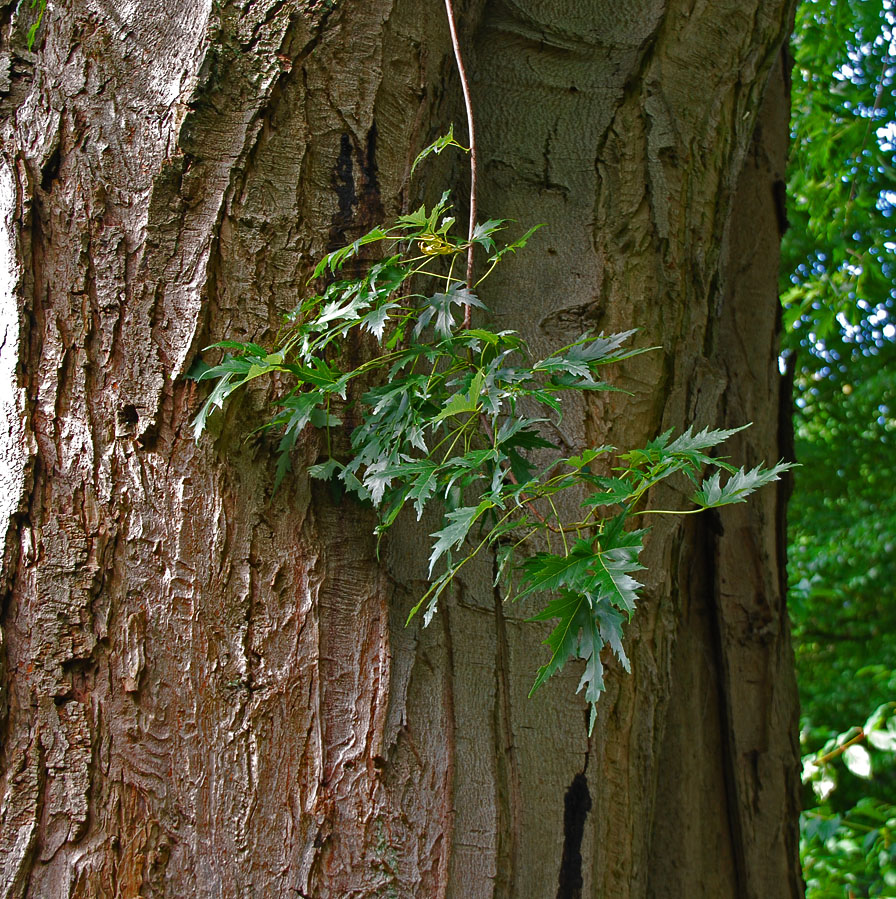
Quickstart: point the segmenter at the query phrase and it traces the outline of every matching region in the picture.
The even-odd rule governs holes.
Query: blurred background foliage
[[[783,247],[781,288],[785,331],[782,365],[793,378],[795,439],[798,468],[789,515],[790,602],[802,706],[801,736],[805,758],[801,853],[809,898],[896,896],[896,596],[896,506],[893,501],[896,466],[893,437],[896,426],[896,237],[893,230],[896,205],[896,0],[804,0],[798,8],[793,43],[792,141],[788,175],[788,228]]]

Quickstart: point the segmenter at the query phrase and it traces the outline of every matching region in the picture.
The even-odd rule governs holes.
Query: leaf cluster
[[[849,728],[859,708],[887,704],[896,694],[896,608],[892,600],[895,571],[896,517],[886,500],[896,475],[891,448],[894,430],[896,327],[892,319],[896,298],[893,183],[896,170],[896,78],[893,0],[806,0],[797,9],[794,51],[791,160],[788,169],[788,217],[791,225],[783,241],[782,287],[786,344],[794,374],[796,453],[801,463],[789,512],[789,604],[794,627],[804,747],[812,756],[858,730]],[[861,745],[825,767],[835,788],[826,798],[807,790],[803,829],[803,862],[810,896],[891,895],[896,891],[896,867],[878,851],[890,847],[891,837],[865,844],[865,834],[875,829],[868,815],[889,808],[896,784],[895,758],[869,745],[873,776],[863,777],[846,762],[863,754]]]
[[[803,781],[813,797],[801,817],[801,858],[809,895],[818,897],[843,895],[890,896],[896,884],[896,806],[892,801],[892,789],[885,796],[863,795],[857,799],[841,797],[843,781],[851,778],[869,784],[876,778],[892,776],[896,761],[896,703],[890,702],[879,706],[861,727],[854,727],[832,736],[819,751],[803,757]]]
[[[782,289],[788,346],[802,348],[801,365],[812,371],[862,355],[871,355],[896,336],[892,322],[896,265],[893,224],[896,159],[893,126],[896,103],[896,64],[893,57],[894,15],[892,0],[808,0],[798,6],[793,48],[793,127],[788,179],[788,217],[791,225],[783,241]]]
[[[472,230],[472,245],[488,259],[484,276],[470,284],[457,275],[471,242],[454,234],[455,220],[447,191],[431,209],[423,206],[325,256],[313,271],[311,283],[321,285],[296,307],[272,348],[229,340],[215,345],[225,356],[195,376],[215,385],[194,423],[197,439],[206,427],[209,414],[253,379],[273,376],[292,385],[276,399],[264,427],[279,433],[278,482],[289,468],[289,452],[307,425],[328,429],[327,456],[309,469],[311,477],[332,480],[379,512],[378,535],[384,534],[407,506],[420,518],[433,505],[441,525],[433,532],[429,564],[431,584],[412,611],[429,623],[443,594],[464,567],[480,554],[493,553],[508,596],[552,595],[533,620],[557,620],[546,642],[550,656],[537,672],[533,691],[573,658],[585,662],[580,686],[593,709],[604,686],[601,650],[608,644],[627,669],[622,625],[634,612],[640,585],[636,578],[646,529],[631,526],[635,516],[644,514],[648,490],[677,473],[691,479],[693,511],[739,502],[790,466],[739,470],[708,454],[735,430],[689,430],[676,438],[668,431],[640,449],[623,452],[607,445],[564,456],[553,439],[569,392],[614,390],[601,373],[607,367],[645,351],[626,346],[633,332],[608,335],[587,333],[542,358],[534,357],[519,333],[464,325],[466,309],[486,310],[479,288],[498,264],[528,243],[536,228],[500,248],[496,239],[508,224],[498,219],[480,223]],[[558,495],[571,492],[579,502],[570,520],[559,513]],[[347,450],[329,437],[330,431],[354,420]],[[364,337],[370,349],[362,360],[350,358],[351,335]],[[420,156],[455,143],[450,135]]]

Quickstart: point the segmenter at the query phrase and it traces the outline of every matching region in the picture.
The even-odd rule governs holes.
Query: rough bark
[[[544,632],[524,620],[531,609],[503,604],[484,565],[463,582],[428,629],[402,626],[425,575],[419,532],[405,526],[377,563],[369,513],[310,486],[302,470],[319,452],[311,432],[295,456],[295,476],[273,494],[272,440],[251,435],[262,387],[231,408],[197,446],[188,427],[203,392],[183,377],[202,346],[228,336],[264,338],[292,306],[318,254],[408,206],[441,177],[464,181],[442,158],[419,189],[409,183],[410,159],[461,110],[440,3],[291,0],[87,2],[49,9],[34,56],[23,49],[28,5],[3,13],[2,149],[10,288],[3,356],[15,370],[3,417],[2,769],[0,779],[0,896],[151,896],[760,897],[801,895],[796,856],[796,696],[783,593],[783,494],[768,490],[751,504],[685,524],[663,518],[645,551],[647,594],[628,636],[634,674],[612,670],[591,739],[572,671],[526,699]],[[481,215],[549,223],[542,240],[503,273],[488,298],[497,320],[545,348],[592,328],[640,328],[643,343],[663,348],[619,369],[619,383],[635,395],[583,405],[567,414],[570,440],[635,444],[670,426],[756,423],[733,448],[741,463],[781,456],[776,348],[777,181],[782,177],[787,104],[780,58],[790,0],[595,0],[476,0],[461,15],[481,133]],[[656,502],[681,502],[669,489]]]

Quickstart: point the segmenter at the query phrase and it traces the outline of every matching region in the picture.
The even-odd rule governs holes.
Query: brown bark
[[[628,636],[633,675],[612,669],[591,739],[572,670],[527,700],[544,633],[495,593],[488,564],[466,578],[429,628],[402,626],[426,574],[420,531],[403,525],[377,563],[370,513],[310,486],[303,470],[320,449],[312,433],[296,453],[293,478],[273,494],[272,438],[249,436],[264,397],[259,387],[213,423],[213,434],[194,445],[189,426],[203,391],[183,376],[204,345],[229,336],[264,338],[293,305],[316,257],[420,199],[409,183],[409,162],[422,145],[463,115],[440,3],[252,0],[242,6],[181,0],[108,4],[101,1],[49,9],[34,56],[22,49],[28,4],[0,19],[10,83],[0,80],[3,166],[14,282],[2,358],[15,360],[15,387],[3,414],[4,511],[0,896],[408,897],[797,896],[795,690],[784,603],[781,493],[688,524],[662,518],[645,553],[648,591]],[[620,368],[619,383],[635,394],[569,409],[569,440],[634,445],[669,427],[755,423],[733,450],[747,464],[779,458],[775,198],[787,131],[781,55],[790,0],[607,2],[476,0],[460,16],[480,128],[481,216],[548,222],[544,237],[503,273],[488,297],[497,321],[547,348],[590,328],[640,328],[643,344],[663,347]],[[422,190],[465,177],[441,156]],[[656,502],[682,501],[669,489]]]

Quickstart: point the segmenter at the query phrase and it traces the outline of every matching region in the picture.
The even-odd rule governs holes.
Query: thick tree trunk
[[[33,56],[23,49],[28,3],[0,18],[9,81],[0,76],[6,267],[13,271],[2,354],[16,387],[4,400],[3,434],[2,779],[0,783],[0,895],[11,897],[683,897],[798,897],[796,697],[784,602],[782,495],[771,490],[721,515],[657,523],[646,554],[648,589],[629,636],[633,675],[612,669],[591,739],[572,671],[527,700],[544,632],[525,620],[531,608],[504,605],[485,569],[466,579],[429,628],[402,625],[426,575],[420,535],[407,525],[377,564],[369,513],[311,486],[303,471],[319,450],[313,433],[295,455],[295,475],[273,494],[272,440],[249,436],[262,398],[258,390],[228,411],[197,446],[189,432],[202,390],[182,377],[204,345],[229,336],[265,338],[291,307],[318,254],[413,203],[408,163],[425,143],[462,115],[442,5],[435,0],[362,3],[345,0],[157,0],[141,3],[80,1],[49,9]],[[783,452],[776,353],[777,200],[788,124],[781,56],[790,0],[594,0],[474,0],[460,11],[482,140],[482,215],[550,225],[487,296],[497,321],[547,348],[589,329],[641,328],[640,341],[663,348],[624,365],[617,376],[633,397],[598,401],[567,413],[570,440],[633,445],[668,427],[756,423],[735,446],[738,462],[775,461]],[[464,179],[440,157],[428,183]]]

